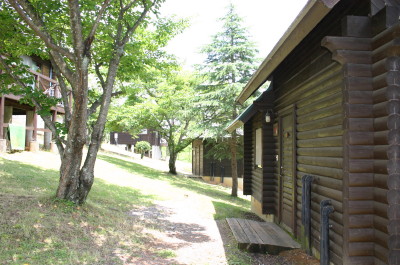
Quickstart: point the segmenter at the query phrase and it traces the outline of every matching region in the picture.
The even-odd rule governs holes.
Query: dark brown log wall
[[[400,180],[400,140],[399,133],[400,115],[400,38],[399,9],[388,6],[382,9],[380,1],[345,1],[340,2],[338,9],[332,11],[332,16],[321,23],[318,30],[307,37],[274,72],[272,76],[273,81],[275,124],[281,122],[280,115],[286,115],[289,107],[294,109],[295,146],[296,156],[292,162],[296,167],[293,195],[296,225],[293,232],[298,239],[301,235],[301,178],[306,174],[314,175],[315,179],[312,185],[312,247],[319,252],[320,225],[319,204],[323,199],[330,199],[335,210],[331,215],[330,248],[331,262],[335,264],[400,264]],[[262,148],[267,154],[264,159],[275,165],[274,169],[266,168],[261,176],[260,169],[253,167],[251,181],[251,194],[265,205],[264,213],[275,213],[277,223],[282,221],[282,201],[290,199],[280,186],[284,177],[279,163],[274,163],[274,155],[282,153],[282,141],[279,135],[274,138],[272,148]],[[261,127],[270,133],[273,129],[263,124],[263,115],[259,114],[252,119],[253,147],[255,140],[255,130]],[[265,144],[270,144],[271,134],[265,134]]]
[[[400,27],[398,23],[398,9],[388,6],[379,11],[373,18],[374,23],[373,28],[374,36],[372,40],[372,50],[373,96],[374,132],[374,207],[374,230],[375,238],[374,242],[375,260],[376,264],[400,264],[400,252],[399,247],[400,237],[399,224],[400,220],[399,215],[399,199],[400,191],[399,170],[400,166],[399,161],[399,132],[397,122],[400,112],[399,96],[400,86],[399,80],[400,52],[398,40],[400,36]]]
[[[206,140],[198,139],[193,141],[192,146],[192,170],[193,174],[200,176],[225,177],[231,177],[232,170],[231,169],[231,163],[230,159],[217,160],[207,156],[208,152],[212,149],[212,144]],[[239,178],[243,177],[243,159],[237,159],[237,173]]]
[[[251,162],[252,169],[251,174],[252,176],[251,181],[251,185],[252,195],[257,201],[262,202],[263,200],[263,192],[264,188],[263,187],[264,183],[263,178],[263,169],[255,165],[255,157],[256,135],[256,130],[260,128],[262,128],[262,113],[258,113],[249,121],[252,125],[252,146],[251,144],[252,148],[253,151],[251,155],[252,159],[251,158],[252,164]]]
[[[277,153],[274,148],[275,144],[275,140],[273,136],[273,122],[267,124],[265,121],[265,115],[267,110],[273,110],[273,104],[274,96],[271,91],[267,91],[262,98],[254,102],[258,109],[258,111],[249,122],[245,123],[244,154],[244,167],[245,171],[244,184],[244,189],[251,189],[247,194],[251,194],[255,199],[261,203],[261,210],[263,214],[273,214],[277,212],[277,204],[276,197],[278,193],[278,179],[276,175],[276,163],[275,158]],[[262,166],[260,167],[255,165],[256,135],[256,130],[262,128]],[[246,177],[247,173],[251,177]]]
[[[343,106],[344,110],[343,123],[344,132],[343,143],[343,188],[342,192],[343,200],[343,264],[356,264],[361,263],[374,264],[374,256],[373,203],[373,146],[374,142],[373,119],[372,88],[371,55],[371,22],[369,17],[355,16],[349,16],[342,19],[343,31],[342,37],[326,37],[322,43],[332,51],[333,58],[342,64],[344,81],[343,92]],[[357,25],[365,30],[355,32],[350,30]]]
[[[278,113],[286,107],[292,105],[296,108],[297,157],[297,177],[296,190],[297,214],[296,212],[297,231],[296,236],[300,238],[301,177],[308,173],[315,177],[312,187],[312,247],[319,251],[320,225],[319,203],[325,199],[330,199],[336,211],[331,215],[330,248],[331,261],[335,264],[374,264],[374,231],[371,226],[373,215],[372,201],[373,187],[372,179],[373,173],[371,139],[373,139],[372,124],[372,116],[371,61],[370,40],[357,38],[356,40],[338,39],[336,44],[341,47],[330,53],[321,47],[322,36],[354,36],[367,33],[369,28],[350,19],[357,17],[350,17],[349,28],[342,15],[347,12],[354,14],[362,13],[367,14],[367,2],[359,2],[354,10],[346,6],[349,2],[343,1],[337,10],[333,11],[330,19],[339,19],[338,23],[332,20],[326,24],[327,19],[320,24],[320,31],[307,37],[286,60],[274,74],[275,109]],[[349,61],[338,63],[342,58]],[[347,259],[352,255],[357,259]],[[342,13],[336,13],[340,9]],[[319,37],[319,43],[315,44]]]
[[[331,215],[333,227],[331,234],[332,238],[331,247],[332,251],[331,256],[340,265],[342,253],[342,234],[343,230],[342,221],[342,177],[343,173],[342,166],[342,137],[343,133],[342,124],[343,109],[342,104],[342,74],[340,65],[332,60],[328,51],[321,49],[316,49],[311,57],[314,61],[305,61],[304,64],[309,66],[302,67],[293,78],[283,82],[277,87],[275,86],[276,103],[275,110],[277,114],[287,106],[294,105],[296,116],[296,150],[297,156],[294,189],[296,206],[294,231],[301,231],[301,179],[306,173],[315,177],[312,187],[312,244],[315,249],[319,250],[319,228],[320,212],[319,204],[322,199],[331,199],[335,212]],[[278,136],[276,142],[276,151],[280,149]],[[276,201],[281,199],[278,192]],[[275,172],[279,172],[278,164]]]
[[[272,91],[268,91],[260,109],[260,118],[262,126],[262,162],[263,186],[262,209],[263,214],[276,214],[278,209],[276,208],[278,202],[276,199],[278,192],[278,179],[276,173],[276,168],[277,160],[276,162],[275,140],[273,136],[273,122],[266,123],[265,118],[266,112],[273,112],[273,107],[274,96]],[[272,115],[273,117],[273,113],[269,113]]]
[[[248,122],[244,124],[244,150],[243,152],[244,156],[243,189],[243,194],[246,195],[252,195],[252,168],[253,162],[252,149],[253,151],[252,141],[253,137],[252,132],[252,122]]]

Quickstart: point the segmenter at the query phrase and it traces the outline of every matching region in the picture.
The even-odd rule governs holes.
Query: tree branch
[[[87,112],[88,116],[89,116],[94,113],[95,113],[98,107],[100,106],[102,101],[103,101],[102,96],[102,97],[101,97],[94,101],[90,107]],[[111,97],[113,97],[123,94],[123,92],[121,91],[116,91],[118,92],[113,92],[111,95]]]
[[[73,39],[75,55],[80,62],[82,63],[82,59],[84,55],[85,47],[83,40],[82,25],[80,10],[78,0],[68,0],[69,11],[70,15],[70,19],[72,34]]]
[[[67,65],[63,57],[64,56],[71,60],[71,61],[75,61],[75,57],[68,50],[56,45],[54,41],[49,33],[45,31],[45,25],[38,13],[34,8],[28,1],[24,0],[8,0],[9,3],[33,31],[42,39],[46,46],[50,49],[50,53],[54,58],[54,60],[58,65],[62,73],[67,79],[71,83],[73,78],[73,74]]]
[[[36,34],[38,36],[45,42],[46,46],[53,50],[58,52],[72,61],[76,60],[75,59],[72,53],[68,51],[68,50],[57,45],[49,33],[44,30],[46,28],[44,23],[40,17],[38,13],[30,3],[29,1],[23,0],[8,0],[9,3],[21,17]]]
[[[88,36],[87,37],[85,41],[85,50],[90,50],[92,42],[93,42],[94,36],[98,27],[100,23],[100,21],[105,11],[111,0],[105,0],[102,5],[99,12],[98,13],[95,21],[93,24]]]
[[[121,4],[123,14],[124,13],[130,9],[137,1],[138,3],[138,0],[133,0],[135,1],[132,1],[129,3],[124,7],[122,7],[123,6],[121,1]]]
[[[140,16],[135,22],[133,26],[131,27],[129,27],[128,25],[127,30],[120,44],[123,45],[124,45],[128,42],[131,35],[137,28],[144,19],[146,17],[147,13],[155,3],[157,1],[155,0],[151,3],[151,5],[150,6],[146,5],[145,1],[143,1],[145,7]],[[132,1],[135,2],[137,1]]]
[[[178,145],[180,144],[183,138],[188,127],[190,123],[190,120],[186,120],[185,126],[184,126],[183,130],[182,130],[178,140]]]
[[[99,78],[100,84],[102,87],[103,91],[105,90],[106,86],[105,80],[104,79],[100,71],[100,65],[101,67],[103,63],[96,63],[94,64],[95,68],[95,71],[98,78]]]
[[[69,128],[70,123],[72,115],[71,111],[71,107],[72,101],[71,103],[69,99],[68,92],[72,94],[72,92],[68,87],[64,80],[60,74],[60,70],[57,64],[55,63],[54,62],[54,58],[50,55],[50,59],[55,73],[60,86],[60,90],[63,101],[65,113],[65,123],[67,128]]]

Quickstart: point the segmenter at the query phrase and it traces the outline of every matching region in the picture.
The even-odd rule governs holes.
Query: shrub
[[[144,153],[150,150],[151,148],[150,143],[146,141],[139,141],[138,143],[137,141],[135,148],[141,155],[141,159],[143,159]]]

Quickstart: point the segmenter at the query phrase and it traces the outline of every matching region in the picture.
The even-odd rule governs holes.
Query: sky
[[[233,3],[238,13],[243,19],[243,25],[248,28],[251,41],[255,42],[258,49],[260,58],[264,59],[273,48],[298,14],[307,2],[306,0],[166,0],[160,10],[162,16],[169,15],[174,15],[190,19],[191,26],[182,33],[175,37],[166,48],[167,51],[174,54],[184,63],[185,67],[191,68],[192,65],[202,63],[205,59],[205,55],[200,55],[200,49],[211,42],[212,36],[222,30],[222,23],[217,20],[226,14],[228,4]]]

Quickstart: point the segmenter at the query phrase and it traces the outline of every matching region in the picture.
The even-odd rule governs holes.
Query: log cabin
[[[21,101],[22,96],[10,94],[0,94],[0,152],[4,152],[11,147],[7,135],[7,131],[10,124],[25,126],[25,150],[35,151],[39,151],[39,142],[44,150],[56,150],[56,146],[52,141],[52,134],[50,130],[46,128],[44,122],[36,112],[36,108]],[[42,59],[36,56],[22,56],[23,63],[28,66],[31,73],[35,78],[35,89],[42,90],[44,94],[53,97],[61,98],[61,94],[58,83],[55,79],[50,62]],[[62,122],[65,111],[62,103],[60,103],[55,106],[51,107],[51,114],[53,121]]]
[[[161,151],[161,136],[158,131],[151,129],[143,129],[138,135],[134,136],[129,133],[125,132],[110,132],[110,144],[115,145],[123,146],[128,151],[133,151],[134,147],[138,141],[145,141],[150,143],[151,147],[151,152],[146,152],[145,156],[156,159],[161,159],[162,156]]]
[[[231,160],[227,158],[216,159],[207,154],[211,151],[214,142],[209,139],[200,138],[193,140],[192,145],[192,174],[197,177],[201,177],[204,181],[215,184],[220,184],[224,186],[231,187],[232,185],[232,177]],[[243,158],[237,159],[237,163],[238,188],[242,190],[243,170]]]
[[[229,132],[243,125],[244,135],[244,194],[252,196],[252,210],[262,218],[277,223],[301,243],[304,249],[320,259],[322,264],[392,264],[400,264],[400,44],[400,2],[388,0],[310,0],[293,23],[263,62],[239,95],[236,101],[243,103],[266,82],[270,82],[269,88],[227,128]]]

